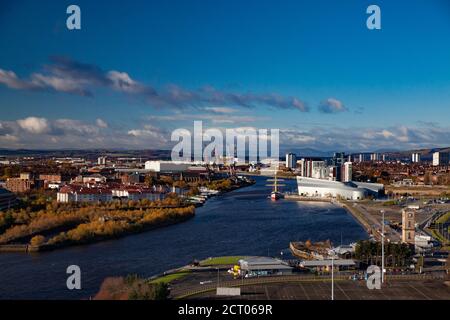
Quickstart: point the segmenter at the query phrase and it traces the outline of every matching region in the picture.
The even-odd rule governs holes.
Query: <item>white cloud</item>
[[[115,90],[124,92],[129,93],[138,93],[142,91],[143,90],[143,86],[136,81],[135,81],[125,72],[121,72],[113,70],[114,71],[110,71],[107,73],[107,77],[112,83],[113,87]]]
[[[100,118],[92,121],[85,121],[73,119],[59,119],[53,120],[40,117],[31,116],[22,119],[11,121],[0,121],[0,147],[5,148],[34,148],[38,149],[49,148],[117,148],[156,149],[154,148],[170,149],[173,144],[170,140],[170,130],[160,123],[148,124],[137,127],[127,128],[110,125]],[[312,148],[324,151],[340,150],[347,151],[371,151],[381,149],[399,149],[406,150],[419,148],[448,147],[450,142],[450,127],[424,126],[416,126],[412,127],[401,125],[386,127],[338,127],[322,125],[301,129],[280,129],[280,145],[283,149],[304,148]],[[220,117],[216,121],[224,124],[219,130],[226,130],[225,126],[232,128],[225,119],[235,120],[233,116],[208,114],[213,117]],[[258,127],[249,123],[242,123],[241,129],[258,129]],[[192,130],[192,119],[186,118],[188,122],[181,126]],[[204,130],[212,128],[209,124],[205,124]],[[214,119],[210,118],[212,124]]]
[[[98,118],[97,120],[96,118],[96,123],[98,127],[103,128],[108,128],[108,123],[102,119]]]
[[[0,83],[4,84],[8,87],[14,89],[29,89],[30,85],[23,81],[18,78],[16,74],[12,71],[8,71],[6,70],[0,69]]]
[[[28,117],[28,118],[17,120],[18,125],[24,130],[34,134],[41,134],[49,131],[50,129],[49,123],[47,119],[43,118],[33,117]]]
[[[348,111],[348,110],[342,102],[334,98],[329,98],[326,100],[321,102],[321,103],[318,108],[320,112],[325,113],[336,113]]]
[[[82,121],[70,119],[58,119],[53,122],[53,126],[55,130],[55,134],[61,133],[64,134],[73,134],[90,136],[99,134],[99,129],[97,126],[82,122]]]

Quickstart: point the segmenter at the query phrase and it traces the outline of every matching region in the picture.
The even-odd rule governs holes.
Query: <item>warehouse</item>
[[[282,275],[291,274],[293,268],[289,266],[286,262],[278,259],[267,257],[247,257],[238,261],[241,270],[245,275],[247,277],[263,276],[272,275]]]

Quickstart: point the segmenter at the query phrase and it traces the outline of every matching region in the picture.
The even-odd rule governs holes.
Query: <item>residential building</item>
[[[378,153],[372,153],[370,156],[370,160],[373,161],[380,161],[380,154]]]
[[[14,193],[19,193],[26,192],[32,189],[32,187],[33,189],[35,184],[33,180],[24,179],[18,178],[8,178],[6,182],[6,189]]]
[[[128,200],[132,200],[136,201],[146,199],[152,201],[161,200],[165,198],[165,193],[164,193],[153,188],[140,187],[136,186],[132,187],[127,187],[123,186],[125,187],[111,189],[112,197],[123,198],[127,198]]]
[[[296,167],[297,162],[297,158],[295,154],[293,153],[290,153],[286,154],[286,168],[293,169],[297,168]]]
[[[5,189],[1,188],[0,189],[0,211],[2,210],[6,210],[13,207],[17,202],[17,198],[16,198],[15,194]]]
[[[34,180],[34,175],[31,173],[25,172],[27,173],[20,173],[20,174],[19,178],[23,180]]]
[[[343,152],[335,152],[331,160],[331,164],[334,166],[342,166],[344,164],[345,160],[345,153]]]
[[[102,166],[106,165],[106,161],[107,157],[105,156],[101,156],[100,158],[99,156],[97,160],[98,164],[98,165],[102,165]]]
[[[299,168],[300,176],[305,177],[325,178],[326,173],[330,173],[326,169],[326,163],[325,161],[314,158],[303,158],[297,162]]]
[[[366,153],[362,153],[360,154],[359,154],[358,158],[359,162],[365,162],[369,160],[370,159],[370,155]]]
[[[165,198],[167,191],[156,187],[150,188],[143,186],[133,185],[135,186],[113,186],[100,184],[94,185],[82,185],[72,184],[61,187],[61,188],[57,194],[57,202],[108,202],[117,199],[135,200],[136,201],[146,199],[152,201],[161,200]]]
[[[144,181],[144,176],[142,175],[138,172],[131,172],[129,173],[124,173],[120,175],[120,177],[122,184],[135,184],[140,183]]]
[[[343,180],[344,182],[348,182],[352,180],[352,162],[345,162],[343,168],[343,174],[342,172]]]
[[[412,161],[413,163],[417,163],[421,162],[421,154],[419,153],[412,153]]]
[[[449,163],[449,153],[441,152],[437,152],[433,153],[433,166],[441,166],[448,165]]]
[[[57,194],[57,201],[60,202],[105,202],[112,201],[112,193],[110,188],[104,187],[89,187],[81,185],[67,185],[62,187]]]
[[[40,174],[39,176],[39,180],[43,180],[46,183],[61,183],[63,180],[63,178],[61,174]]]

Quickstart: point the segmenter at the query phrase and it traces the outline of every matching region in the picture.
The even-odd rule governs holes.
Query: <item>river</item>
[[[197,208],[195,217],[183,223],[114,240],[83,246],[72,247],[56,251],[35,254],[7,253],[0,254],[0,299],[83,299],[95,295],[103,279],[109,276],[119,276],[133,273],[148,277],[187,264],[195,259],[203,259],[211,256],[234,255],[267,255],[279,257],[281,251],[286,252],[290,241],[310,239],[314,241],[330,239],[335,245],[344,244],[367,238],[365,231],[345,210],[330,203],[304,202],[281,200],[274,202],[267,198],[271,190],[266,185],[266,178],[256,177],[256,184],[210,199],[203,207]],[[66,289],[66,268],[72,264],[79,265],[82,273],[82,290],[71,290]],[[295,190],[295,180],[286,180],[286,189]]]

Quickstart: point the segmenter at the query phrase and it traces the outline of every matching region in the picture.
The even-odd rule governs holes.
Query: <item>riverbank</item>
[[[29,253],[34,253],[66,248],[70,246],[85,245],[107,240],[116,239],[130,235],[149,231],[155,229],[165,227],[186,221],[195,216],[195,210],[193,206],[182,208],[173,208],[166,218],[159,218],[158,216],[151,220],[145,217],[142,218],[141,223],[130,223],[126,224],[123,220],[119,221],[115,220],[111,221],[95,221],[78,225],[76,228],[67,232],[63,232],[43,243],[39,244],[33,244],[33,238],[30,244],[16,244],[12,243],[0,245],[0,253],[12,252]]]
[[[375,234],[376,233],[369,221],[356,207],[352,206],[350,202],[342,200],[340,200],[336,202],[338,204],[343,208],[361,225],[366,231],[369,236],[371,236]]]
[[[101,206],[89,207],[78,209],[67,219],[71,221],[69,225],[65,220],[56,225],[43,221],[31,221],[29,226],[47,223],[50,227],[30,232],[25,231],[28,226],[13,227],[0,236],[11,238],[6,243],[0,244],[0,253],[9,253],[13,252],[26,253],[34,253],[66,248],[70,246],[85,245],[108,240],[113,240],[133,234],[137,234],[159,228],[165,227],[186,221],[195,216],[195,208],[203,205],[212,194],[210,191],[208,196],[193,196],[184,201],[188,203],[169,206],[154,206],[150,204],[136,208],[130,208],[126,207],[112,212],[109,206],[115,204],[105,204]],[[213,194],[218,196],[242,188],[250,186],[256,182],[246,179],[240,179]],[[95,211],[95,216],[85,214],[84,209]],[[79,222],[72,224],[74,218]],[[53,220],[53,215],[48,218]]]

